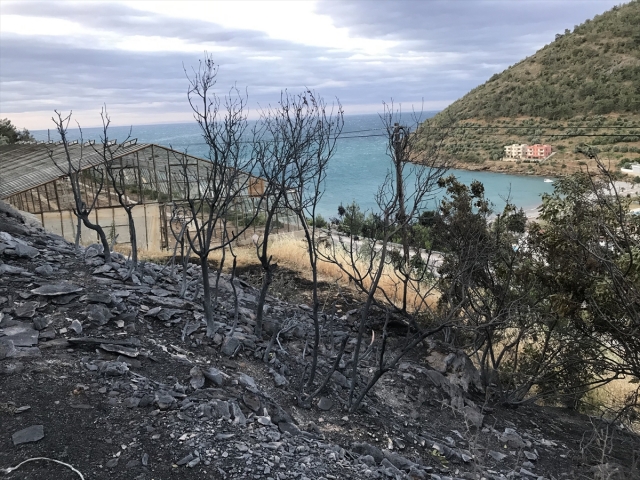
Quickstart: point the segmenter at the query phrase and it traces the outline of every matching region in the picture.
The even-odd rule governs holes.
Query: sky
[[[440,110],[475,87],[554,40],[555,36],[622,2],[610,0],[433,0],[203,1],[18,1],[0,0],[0,118],[9,118],[16,126],[33,130],[54,127],[51,118],[54,109],[68,113],[84,127],[100,126],[100,108],[106,104],[114,126],[187,122],[193,119],[187,99],[188,75],[207,51],[219,66],[215,92],[223,97],[234,86],[247,95],[251,118],[256,118],[261,109],[276,104],[283,89],[296,94],[306,88],[314,90],[330,104],[340,101],[346,114],[380,113],[383,101],[402,105],[402,109]]]

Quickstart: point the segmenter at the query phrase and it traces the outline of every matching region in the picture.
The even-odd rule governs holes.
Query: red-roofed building
[[[536,144],[534,145],[530,145],[527,147],[526,158],[529,159],[533,159],[542,160],[546,158],[551,155],[552,147],[546,144]]]

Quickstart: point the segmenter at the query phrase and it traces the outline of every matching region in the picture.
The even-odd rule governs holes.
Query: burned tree
[[[89,229],[96,232],[102,245],[105,262],[111,263],[110,247],[104,230],[97,222],[93,223],[90,219],[90,215],[96,206],[105,184],[105,172],[101,166],[87,166],[83,160],[83,150],[84,146],[81,129],[79,125],[80,139],[80,152],[77,161],[73,159],[69,149],[70,143],[67,136],[68,126],[71,120],[71,112],[65,117],[55,109],[55,115],[52,119],[61,138],[65,154],[62,160],[55,158],[53,151],[49,150],[49,156],[58,169],[69,179],[74,204],[72,209],[78,220],[77,243],[80,233],[80,222]],[[92,181],[96,188],[86,188],[85,181]]]
[[[256,241],[257,256],[265,273],[257,307],[256,335],[261,335],[264,302],[277,265],[272,263],[272,258],[268,252],[269,239],[276,214],[283,206],[287,206],[293,210],[302,224],[309,249],[314,250],[315,226],[305,223],[309,215],[314,219],[317,202],[322,194],[322,183],[326,174],[326,164],[333,154],[335,143],[342,128],[342,112],[339,107],[336,115],[327,112],[324,102],[316,97],[313,92],[307,91],[298,95],[292,95],[287,92],[282,93],[277,107],[269,108],[263,112],[261,121],[262,125],[260,139],[257,143],[260,162],[260,175],[267,183],[266,199],[264,208],[265,226],[263,236]],[[310,262],[314,284],[317,285],[315,254],[310,253]],[[317,294],[313,300],[317,305]],[[317,309],[313,315],[317,320]]]
[[[435,315],[429,313],[429,297],[434,293],[435,285],[432,274],[433,264],[438,258],[438,254],[425,249],[426,245],[411,239],[410,233],[419,216],[428,206],[438,189],[438,181],[448,169],[447,161],[438,153],[451,125],[431,126],[426,122],[421,125],[418,117],[413,115],[413,125],[401,125],[401,112],[386,104],[381,118],[388,140],[387,151],[393,165],[375,196],[378,212],[372,212],[363,229],[364,215],[357,215],[353,208],[343,209],[343,229],[349,232],[347,236],[333,235],[328,248],[321,252],[322,259],[338,266],[353,285],[366,295],[361,309],[356,343],[351,360],[352,369],[349,397],[350,410],[357,409],[364,396],[383,374],[394,366],[400,359],[425,338],[441,330],[448,319],[436,321]],[[360,393],[356,394],[363,342],[369,327],[372,308],[376,303],[389,313],[395,312],[405,318],[410,333],[399,353],[390,360],[385,359],[387,336],[387,322],[382,328],[376,369],[371,379]],[[429,321],[439,323],[431,330],[422,330],[415,319],[419,313]],[[409,293],[413,296],[410,309]]]
[[[101,116],[103,127],[100,146],[92,145],[93,149],[100,155],[103,160],[103,166],[109,180],[109,184],[113,190],[120,205],[126,213],[128,221],[128,225],[131,248],[131,254],[132,266],[135,270],[138,264],[138,250],[135,224],[132,212],[133,208],[141,203],[133,197],[131,191],[127,191],[132,184],[135,186],[136,181],[135,166],[127,164],[127,159],[119,154],[128,143],[131,135],[129,134],[125,140],[119,144],[110,141],[108,135],[108,128],[111,122],[105,105],[101,112]]]
[[[215,333],[213,316],[212,291],[209,275],[208,255],[214,250],[223,249],[236,240],[249,226],[260,204],[259,198],[248,217],[240,224],[231,221],[239,204],[249,193],[255,180],[252,176],[256,163],[249,147],[252,143],[245,136],[248,132],[246,105],[247,97],[234,88],[222,99],[213,91],[216,84],[217,68],[210,55],[206,55],[204,60],[200,62],[198,69],[194,69],[191,76],[187,73],[189,84],[187,95],[196,120],[201,129],[203,137],[209,148],[209,165],[190,164],[187,155],[175,155],[176,169],[170,173],[178,178],[182,190],[181,195],[184,200],[186,219],[185,236],[193,253],[198,257],[202,272],[203,290],[203,302],[208,336]]]

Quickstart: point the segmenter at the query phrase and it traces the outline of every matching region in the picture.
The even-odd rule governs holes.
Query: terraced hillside
[[[640,28],[640,2],[636,0],[606,12],[556,36],[555,40],[531,56],[495,75],[441,112],[435,119],[457,118],[459,127],[447,143],[447,151],[462,168],[542,174],[561,174],[575,171],[589,161],[579,151],[584,144],[588,144],[617,167],[640,160]],[[557,153],[542,165],[501,161],[504,145],[513,143],[549,143]]]

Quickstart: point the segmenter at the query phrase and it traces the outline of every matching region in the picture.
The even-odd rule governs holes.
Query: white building
[[[504,147],[505,151],[505,159],[521,159],[526,158],[528,145],[526,144],[511,144],[513,145],[508,145]]]

